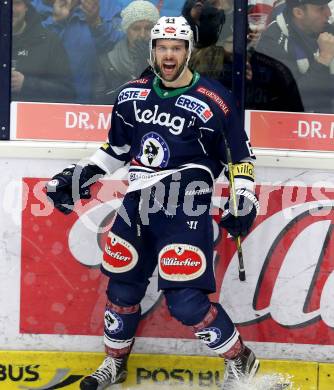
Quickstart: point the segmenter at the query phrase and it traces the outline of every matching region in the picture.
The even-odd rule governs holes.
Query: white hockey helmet
[[[174,17],[170,17],[162,16],[157,22],[154,26],[151,31],[150,48],[150,64],[159,78],[161,76],[156,72],[154,62],[154,56],[153,51],[155,44],[154,42],[158,39],[172,39],[183,40],[187,42],[188,55],[185,66],[187,66],[190,59],[192,50],[194,45],[193,42],[193,32],[189,24],[186,19],[182,16]]]
[[[175,39],[184,40],[188,42],[188,48],[191,53],[193,46],[193,33],[191,28],[187,21],[183,16],[173,17],[166,17],[164,16],[159,19],[151,31],[151,47],[153,47],[153,41],[159,39]]]

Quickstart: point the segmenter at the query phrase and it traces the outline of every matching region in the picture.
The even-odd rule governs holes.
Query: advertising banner
[[[107,138],[108,131],[110,128],[111,120],[112,106],[96,105],[65,104],[45,103],[13,102],[11,105],[11,139],[21,140],[26,139],[34,140],[71,141],[104,142]]]
[[[21,389],[26,390],[50,390],[55,389],[78,390],[81,379],[93,371],[101,364],[104,354],[100,353],[33,351],[0,351],[0,387],[9,390]],[[146,390],[169,389],[175,386],[182,390],[194,390],[209,389],[216,390],[221,387],[224,367],[223,360],[217,357],[168,355],[131,354],[128,364],[128,377],[124,383],[116,385],[114,389],[142,389]],[[329,365],[320,365],[314,362],[296,362],[272,360],[261,360],[260,368],[256,378],[252,382],[251,388],[264,389],[278,389],[284,388],[296,390],[331,390],[333,385],[332,374],[334,369]]]
[[[258,111],[248,111],[250,138],[253,146],[258,148],[281,149],[307,151],[334,151],[334,119],[333,115],[327,114],[293,113]]]
[[[45,103],[11,102],[11,140],[39,140],[62,141],[98,142],[104,142],[107,138],[111,124],[112,106]],[[328,114],[295,113],[258,111],[247,111],[245,123],[250,136],[253,147],[261,148],[295,150],[306,151],[334,151],[334,123],[333,116]]]
[[[247,341],[328,345],[334,345],[334,275],[333,271],[334,245],[334,188],[261,185],[257,189],[260,198],[261,210],[254,227],[242,243],[246,270],[246,282],[240,282],[238,278],[237,258],[235,244],[217,224],[214,216],[215,246],[214,260],[217,285],[217,292],[211,295],[211,300],[221,302],[236,323]],[[47,179],[25,178],[23,184],[24,191],[22,224],[20,333],[84,335],[103,335],[103,315],[107,280],[99,271],[105,241],[115,213],[126,190],[126,182],[105,180],[93,187],[93,198],[77,206],[75,211],[66,217],[51,207],[41,189]],[[157,274],[155,270],[143,304],[143,316],[138,332],[138,336],[162,338],[193,338],[192,331],[171,318],[161,295],[157,290]]]

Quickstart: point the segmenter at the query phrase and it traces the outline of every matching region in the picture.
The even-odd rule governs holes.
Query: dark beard
[[[185,68],[186,66],[186,61],[184,61],[182,65],[180,67],[176,74],[172,80],[167,80],[162,77],[162,74],[161,69],[158,65],[155,59],[154,61],[154,69],[158,76],[164,81],[169,82],[173,82],[177,80]]]
[[[196,0],[187,0],[182,10],[182,15],[186,18],[192,29],[194,34],[195,43],[197,48],[201,48],[210,46],[216,43],[217,41],[223,25],[225,21],[225,15],[223,10],[220,10],[210,4],[205,2],[201,11],[201,14],[199,18],[199,23],[196,23],[193,19],[190,14],[191,10],[197,2]]]

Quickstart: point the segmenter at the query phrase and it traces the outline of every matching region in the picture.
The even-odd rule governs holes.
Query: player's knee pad
[[[202,290],[190,288],[186,288],[182,289],[169,289],[164,291],[165,297],[166,297],[167,305],[171,315],[185,325],[190,326],[194,325],[202,321],[206,314],[209,310],[211,304],[206,294]]]
[[[122,282],[109,280],[108,286],[106,292],[109,300],[116,305],[127,307],[127,306],[131,306],[139,304],[143,298],[146,292],[147,284],[142,283],[130,284],[124,283]]]

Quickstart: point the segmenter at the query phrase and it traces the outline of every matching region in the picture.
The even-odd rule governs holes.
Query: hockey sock
[[[216,303],[212,303],[208,312],[202,321],[193,327],[196,336],[200,339],[212,350],[219,355],[223,356],[228,353],[232,352],[232,356],[236,356],[241,350],[237,347],[239,340],[239,333],[229,316],[221,306]]]
[[[227,352],[220,354],[220,356],[226,359],[234,359],[242,353],[243,353],[244,349],[244,345],[241,338],[239,337],[237,341],[235,343]]]
[[[105,308],[104,325],[104,341],[106,354],[113,357],[122,357],[130,353],[134,340],[135,333],[139,322],[141,313],[139,304],[131,306],[119,306],[114,304],[110,301],[108,301]]]

